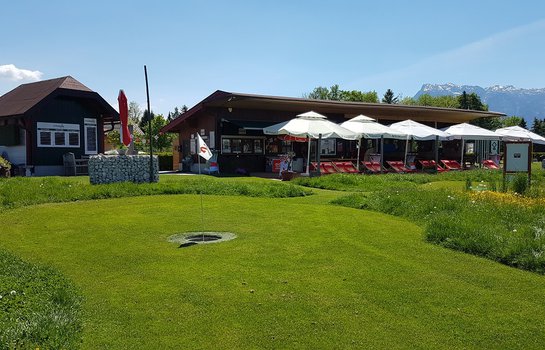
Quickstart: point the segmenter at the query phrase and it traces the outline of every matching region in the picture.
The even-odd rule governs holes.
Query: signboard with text
[[[504,170],[503,168],[504,180],[518,174],[523,173],[527,174],[528,180],[528,184],[530,184],[532,156],[532,144],[529,142],[506,142],[504,144]]]

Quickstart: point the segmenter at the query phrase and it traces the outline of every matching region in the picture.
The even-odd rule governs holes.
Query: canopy
[[[263,129],[264,134],[273,135],[288,135],[298,137],[303,137],[308,138],[309,142],[307,160],[307,174],[309,174],[310,164],[310,142],[311,138],[317,139],[324,138],[341,138],[351,140],[355,140],[359,138],[359,135],[332,122],[328,121],[326,117],[313,111],[300,114],[296,118],[264,128]],[[318,163],[321,151],[320,153],[318,150]]]
[[[442,131],[414,121],[409,119],[407,120],[391,124],[390,127],[391,128],[404,133],[408,134],[410,138],[421,141],[432,140],[439,138],[439,140],[445,140],[450,138],[450,135]]]
[[[318,139],[321,135],[321,138],[341,138],[351,140],[355,140],[359,138],[358,134],[344,128],[330,121],[324,116],[315,112],[312,111],[297,115],[297,118],[270,126],[263,129],[263,133],[270,135],[289,135],[299,137],[308,137]]]
[[[408,135],[405,133],[381,124],[377,122],[372,118],[362,115],[360,115],[342,123],[341,126],[360,135],[362,137],[372,139],[388,138],[399,139],[406,139]]]
[[[537,144],[545,144],[545,137],[543,137],[526,129],[519,126],[513,126],[509,127],[501,128],[494,131],[498,134],[502,135],[503,140],[518,141],[530,141]]]
[[[455,139],[484,140],[497,140],[501,139],[501,135],[494,132],[471,124],[465,123],[460,123],[462,124],[457,124],[444,129],[443,130],[449,134]]]

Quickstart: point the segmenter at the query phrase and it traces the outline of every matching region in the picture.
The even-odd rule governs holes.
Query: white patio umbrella
[[[341,126],[360,135],[358,141],[357,166],[359,170],[360,147],[362,138],[375,139],[381,139],[381,144],[384,138],[401,139],[406,140],[408,136],[407,134],[376,122],[375,119],[363,115],[359,115],[341,124]]]
[[[530,141],[537,144],[545,144],[545,137],[543,137],[526,129],[519,126],[513,126],[509,127],[501,128],[494,131],[502,136],[503,140],[520,141]]]
[[[450,135],[447,133],[438,129],[425,125],[409,119],[403,121],[394,123],[389,126],[394,129],[405,133],[409,135],[411,139],[420,141],[431,140],[435,140],[437,137],[440,140],[445,140],[450,138]]]
[[[450,135],[440,130],[417,122],[409,119],[403,121],[394,123],[389,126],[394,129],[408,134],[410,139],[420,141],[435,140],[435,159],[437,163],[438,159],[438,140],[446,140],[450,138]],[[406,164],[407,153],[406,151],[405,155],[405,162]],[[408,140],[407,138],[406,147],[407,151],[408,145]]]
[[[451,135],[453,139],[462,139],[461,156],[461,162],[463,165],[464,144],[465,140],[499,140],[502,138],[499,134],[489,130],[471,124],[465,123],[461,123],[449,127],[442,130]]]
[[[263,132],[268,135],[289,135],[299,137],[304,137],[309,139],[308,155],[307,160],[307,174],[309,173],[310,163],[310,139],[312,138],[321,140],[323,138],[339,138],[351,140],[355,140],[358,139],[359,135],[328,120],[327,117],[313,111],[300,114],[296,118],[264,128]],[[318,154],[320,154],[319,147],[317,149]]]

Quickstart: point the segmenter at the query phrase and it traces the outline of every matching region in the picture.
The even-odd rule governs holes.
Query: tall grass
[[[501,172],[495,171],[483,170],[462,171],[453,171],[437,174],[428,174],[424,173],[410,174],[398,174],[392,173],[376,175],[342,174],[333,174],[325,176],[315,177],[310,178],[306,177],[297,178],[294,182],[300,185],[309,187],[334,190],[355,191],[360,191],[364,192],[380,190],[386,188],[401,188],[414,187],[418,184],[422,184],[440,181],[465,181],[467,180],[475,182],[499,182],[502,178]]]
[[[37,266],[23,261],[4,250],[0,250],[0,349],[78,349],[82,339],[81,298],[79,291],[67,280],[55,271],[49,268]]]
[[[428,241],[450,248],[485,257],[512,266],[540,273],[545,273],[545,200],[526,198],[512,194],[491,192],[452,192],[441,190],[431,190],[420,188],[408,188],[404,189],[393,189],[365,194],[353,194],[334,200],[334,204],[377,211],[408,218],[425,227],[425,236]]]

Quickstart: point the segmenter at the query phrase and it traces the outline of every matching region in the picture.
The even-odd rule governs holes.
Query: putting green
[[[377,213],[314,203],[314,199],[273,199],[204,196],[205,226],[201,225],[199,196],[190,195],[141,197],[36,206],[7,211],[0,215],[2,226],[0,245],[29,261],[52,265],[76,283],[84,294],[84,349],[173,348],[393,348],[540,348],[545,342],[545,278],[472,256],[424,243],[421,228],[405,220]],[[235,232],[237,239],[226,242],[180,248],[166,239],[174,233],[201,231]]]

